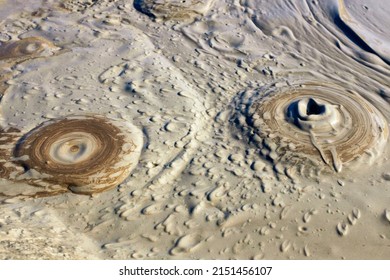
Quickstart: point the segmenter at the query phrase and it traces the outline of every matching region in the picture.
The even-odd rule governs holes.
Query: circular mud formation
[[[202,15],[206,13],[212,4],[214,0],[206,0],[202,1],[198,0],[167,0],[163,1],[157,0],[134,0],[134,7],[139,11],[147,15],[157,19],[161,19],[165,20],[172,19],[183,19],[194,16],[198,15]]]
[[[237,113],[233,115],[233,120],[246,136],[260,148],[261,154],[274,163],[281,163],[287,168],[308,168],[316,171],[329,170],[340,172],[344,166],[353,167],[360,165],[365,166],[377,158],[385,147],[388,136],[388,125],[384,117],[377,109],[356,93],[346,90],[336,85],[307,83],[303,85],[282,87],[275,85],[245,92],[238,97],[236,104]]]
[[[23,39],[16,41],[12,41],[4,43],[0,45],[0,60],[15,60],[34,57],[41,54],[47,50],[54,49],[55,47],[51,42],[43,38],[37,37],[31,37]]]
[[[103,191],[116,186],[125,180],[137,164],[142,144],[142,133],[135,127],[126,123],[96,116],[73,116],[67,118],[52,120],[42,124],[21,138],[14,151],[14,155],[19,164],[32,174],[31,178],[26,177],[25,181],[33,185],[44,186],[49,184],[62,186],[64,191],[70,190],[75,193],[84,194],[90,194]]]

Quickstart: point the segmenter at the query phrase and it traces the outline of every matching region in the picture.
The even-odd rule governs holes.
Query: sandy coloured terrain
[[[389,132],[390,110],[390,7],[381,0],[185,0],[51,0],[13,1],[2,0],[0,4],[0,259],[390,259],[390,165]]]

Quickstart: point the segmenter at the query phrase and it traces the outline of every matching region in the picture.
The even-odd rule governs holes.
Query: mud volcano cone
[[[14,152],[15,156],[26,170],[32,170],[39,175],[30,179],[35,184],[39,184],[39,181],[60,185],[76,193],[89,194],[106,190],[116,186],[125,180],[137,163],[142,144],[142,138],[139,131],[134,126],[102,117],[90,116],[72,116],[66,118],[49,121],[42,124],[25,135],[18,144]]]

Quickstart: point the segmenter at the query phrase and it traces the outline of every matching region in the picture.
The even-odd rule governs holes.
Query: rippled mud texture
[[[252,140],[261,148],[264,155],[275,163],[281,162],[291,167],[313,166],[317,170],[328,169],[331,168],[338,172],[342,171],[343,166],[352,166],[356,168],[365,166],[380,156],[386,144],[388,136],[388,125],[381,113],[356,93],[344,90],[340,87],[328,84],[306,84],[295,86],[262,88],[244,93],[237,108],[242,108],[236,121]],[[240,120],[240,114],[244,114],[246,118]]]
[[[137,163],[142,143],[142,137],[136,128],[131,125],[100,117],[92,116],[73,116],[65,118],[49,121],[42,124],[28,133],[19,140],[14,151],[15,162],[19,165],[24,167],[25,172],[12,177],[5,167],[3,178],[31,184],[35,186],[45,187],[49,184],[62,187],[53,189],[53,194],[70,190],[75,193],[82,194],[90,194],[107,190],[120,184],[130,173]],[[41,189],[38,194],[43,195],[47,189]],[[47,195],[51,195],[49,189]]]
[[[204,14],[208,11],[214,0],[203,0],[205,1],[197,0],[166,0],[162,1],[158,0],[134,0],[134,7],[141,12],[150,16],[157,19],[161,19],[165,20],[170,19],[184,19],[187,17],[192,17]]]

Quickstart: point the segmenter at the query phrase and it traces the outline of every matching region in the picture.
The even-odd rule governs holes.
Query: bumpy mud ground
[[[388,146],[390,113],[390,31],[389,8],[383,1],[367,0],[286,1],[244,0],[167,1],[145,0],[36,0],[32,1],[0,1],[0,259],[390,259],[390,151]]]

